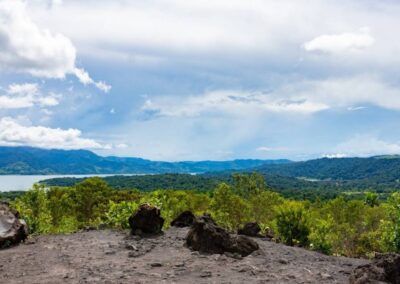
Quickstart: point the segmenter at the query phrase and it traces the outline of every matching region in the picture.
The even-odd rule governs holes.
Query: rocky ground
[[[242,258],[238,255],[205,255],[193,252],[184,246],[187,228],[172,228],[160,236],[145,239],[130,235],[126,232],[106,230],[80,232],[66,235],[40,236],[18,246],[0,251],[0,283],[111,283],[272,283],[348,283],[348,279],[351,272],[357,265],[369,263],[367,260],[328,256],[299,248],[290,247],[260,239],[256,239],[261,249],[246,257]]]

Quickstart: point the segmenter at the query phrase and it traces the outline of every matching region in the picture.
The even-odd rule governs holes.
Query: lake
[[[97,176],[103,177],[108,176],[112,176],[112,174],[106,174],[100,175],[93,174],[95,175],[0,175],[0,191],[18,191],[27,190],[31,188],[33,184],[46,179],[65,177],[77,177],[77,178]]]

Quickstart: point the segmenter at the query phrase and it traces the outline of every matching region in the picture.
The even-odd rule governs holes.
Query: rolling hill
[[[205,161],[193,162],[189,161],[179,162],[170,162],[152,161],[139,158],[103,157],[86,150],[68,150],[44,149],[28,147],[0,147],[0,174],[128,174],[139,173],[144,174],[149,173],[153,174],[158,173],[197,173],[232,170],[242,170],[257,167],[266,164],[277,164],[291,162],[287,160],[252,160],[212,161]]]

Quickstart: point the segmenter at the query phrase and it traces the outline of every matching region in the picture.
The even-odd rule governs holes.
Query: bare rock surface
[[[223,283],[347,283],[351,272],[357,266],[370,263],[365,260],[327,256],[300,248],[290,247],[256,238],[250,238],[259,244],[260,249],[243,258],[228,254],[204,254],[191,250],[184,246],[188,228],[177,228],[173,227],[161,235],[144,238],[129,235],[129,232],[106,230],[82,231],[74,234],[41,236],[30,240],[25,244],[0,251],[0,283],[16,284],[29,283],[50,283],[54,284],[63,283]]]
[[[375,257],[371,263],[359,266],[353,272],[350,278],[350,284],[385,283],[400,284],[400,254],[393,254],[380,254]]]
[[[28,235],[28,229],[26,224],[23,220],[19,219],[19,214],[8,206],[7,202],[0,202],[0,248],[5,248],[14,245],[18,244],[26,239]]]

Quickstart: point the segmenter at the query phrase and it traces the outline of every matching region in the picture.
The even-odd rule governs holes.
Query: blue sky
[[[0,0],[0,145],[27,145],[46,148],[89,149],[103,155],[133,156],[159,160],[221,160],[238,158],[289,159],[300,160],[318,157],[364,156],[400,153],[400,132],[396,130],[400,124],[400,42],[397,37],[400,20],[400,3],[396,1],[332,1],[204,0],[98,1],[56,0]]]

